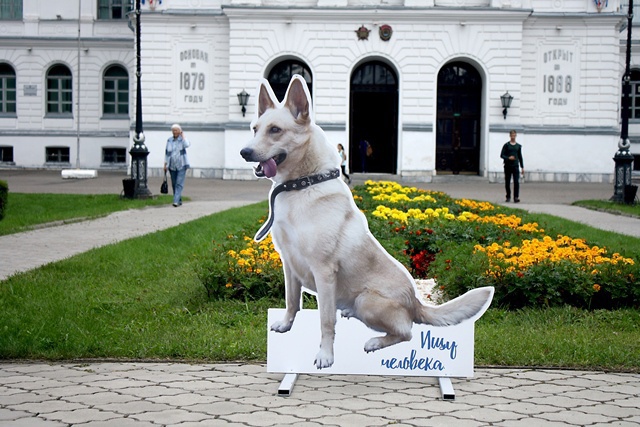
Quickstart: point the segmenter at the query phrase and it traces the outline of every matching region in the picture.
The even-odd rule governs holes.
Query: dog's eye
[[[275,134],[275,133],[279,133],[281,130],[280,128],[276,126],[272,126],[270,129],[270,133]]]
[[[254,135],[257,133],[257,127],[253,127],[253,130],[252,128]]]

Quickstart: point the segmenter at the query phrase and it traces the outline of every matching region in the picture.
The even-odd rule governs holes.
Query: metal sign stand
[[[285,374],[281,382],[277,392],[277,396],[288,397],[292,394],[295,383],[297,381],[299,374],[295,373],[290,374]],[[451,379],[447,377],[438,377],[438,379],[441,395],[442,400],[449,401],[455,400],[455,392],[452,385]]]

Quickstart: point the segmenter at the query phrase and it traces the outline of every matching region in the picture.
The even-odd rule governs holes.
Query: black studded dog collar
[[[294,180],[287,181],[274,187],[270,194],[269,205],[269,215],[268,219],[258,231],[254,237],[255,241],[261,241],[269,232],[274,220],[274,205],[276,196],[282,192],[287,191],[296,191],[306,189],[313,185],[334,179],[340,177],[340,170],[336,168],[326,172],[302,177]]]

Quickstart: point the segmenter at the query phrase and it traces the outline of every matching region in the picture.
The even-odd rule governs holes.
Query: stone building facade
[[[252,169],[238,154],[250,136],[259,79],[267,78],[281,95],[291,74],[303,74],[312,93],[314,118],[333,142],[346,146],[351,172],[396,174],[409,180],[428,181],[441,174],[479,175],[493,182],[502,179],[501,148],[514,128],[523,147],[528,181],[612,182],[620,127],[621,79],[624,71],[625,7],[616,0],[598,4],[590,0],[145,0],[141,13],[142,105],[150,174],[161,173],[164,147],[172,123],[180,123],[192,144],[189,152],[193,176],[232,179],[252,179]],[[1,162],[2,167],[43,167],[126,168],[135,114],[135,36],[117,10],[121,0],[88,0],[49,2],[23,0],[22,20],[0,20],[0,71],[12,66],[16,76],[17,111],[0,113],[0,147],[12,147],[13,162]],[[70,83],[56,75],[61,64],[71,73],[71,107],[60,104],[49,85]],[[251,96],[244,115],[236,96],[244,90]],[[373,147],[373,156],[367,158],[361,149],[363,139]],[[631,121],[630,135],[640,135],[640,113],[637,122]],[[512,96],[511,108],[503,109],[501,96]],[[632,152],[640,155],[640,144],[632,137]],[[67,147],[64,159],[53,147]],[[634,55],[633,64],[640,66],[640,55]]]

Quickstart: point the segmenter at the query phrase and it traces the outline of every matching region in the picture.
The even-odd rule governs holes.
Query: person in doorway
[[[511,179],[513,178],[514,183],[513,190],[514,202],[516,203],[520,202],[519,195],[519,179],[520,173],[524,174],[522,147],[516,140],[517,134],[515,130],[511,130],[509,134],[511,139],[505,143],[501,151],[501,157],[504,162],[505,188],[506,192],[506,202],[510,202],[511,198]]]
[[[350,184],[351,180],[350,176],[346,173],[347,162],[347,158],[343,145],[339,143],[337,146],[338,151],[341,161],[341,168],[342,174],[346,179],[348,184]]]
[[[452,173],[456,175],[460,173],[460,153],[461,145],[460,134],[458,130],[453,132],[452,143]]]
[[[372,156],[373,151],[370,142],[365,139],[361,139],[359,142],[359,151],[361,162],[361,172],[366,173],[367,158]]]
[[[184,136],[181,126],[178,123],[171,126],[172,137],[168,138],[165,151],[164,173],[169,171],[171,179],[173,194],[173,206],[177,207],[182,205],[182,194],[184,187],[187,169],[189,168],[189,163],[186,150],[191,144]]]

